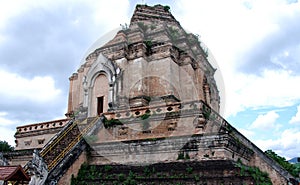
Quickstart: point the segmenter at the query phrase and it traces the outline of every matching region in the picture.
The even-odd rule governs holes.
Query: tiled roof
[[[21,166],[20,165],[18,166],[0,166],[0,180],[1,180],[8,181],[6,180],[13,181],[29,181],[30,179],[30,178],[25,172]]]

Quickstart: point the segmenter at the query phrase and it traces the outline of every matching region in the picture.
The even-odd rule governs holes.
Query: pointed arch
[[[88,113],[87,117],[96,116],[97,111],[97,107],[95,106],[99,100],[100,99],[97,100],[98,97],[103,96],[105,100],[102,102],[106,104],[104,106],[105,110],[103,111],[107,111],[108,106],[108,102],[109,103],[113,102],[114,90],[114,84],[116,76],[116,67],[113,62],[108,59],[102,54],[100,53],[96,61],[92,64],[83,80],[84,93],[84,98],[83,107],[87,107]],[[105,91],[108,94],[104,94]]]

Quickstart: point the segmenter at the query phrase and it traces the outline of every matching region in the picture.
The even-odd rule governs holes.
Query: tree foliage
[[[0,141],[0,152],[10,152],[14,150],[14,146],[13,148],[11,145],[9,145],[7,141]]]
[[[299,165],[297,164],[292,164],[288,162],[285,158],[278,155],[273,151],[272,150],[269,150],[265,151],[266,154],[275,161],[279,164],[285,169],[292,175],[295,177],[299,177],[300,169]]]

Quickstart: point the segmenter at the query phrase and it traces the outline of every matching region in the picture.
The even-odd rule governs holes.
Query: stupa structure
[[[219,91],[214,76],[216,70],[208,59],[208,52],[201,44],[196,35],[186,32],[170,12],[170,7],[159,5],[152,6],[142,5],[137,5],[129,25],[124,27],[112,39],[89,54],[84,62],[77,71],[69,78],[70,82],[67,118],[48,122],[21,126],[17,128],[16,139],[17,143],[16,154],[9,156],[11,163],[23,164],[25,169],[31,176],[33,184],[192,184],[284,184],[293,183],[293,177],[275,162],[266,156],[263,152],[219,115],[220,105]]]

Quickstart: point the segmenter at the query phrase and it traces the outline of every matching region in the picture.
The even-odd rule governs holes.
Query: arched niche
[[[108,109],[108,104],[113,102],[114,98],[114,86],[116,75],[116,68],[114,64],[102,54],[100,53],[96,61],[92,64],[83,80],[84,99],[83,103],[83,107],[87,107],[87,116],[89,117],[96,116],[99,112],[99,103],[103,102],[103,112],[106,112]],[[103,98],[101,101],[101,97]]]

